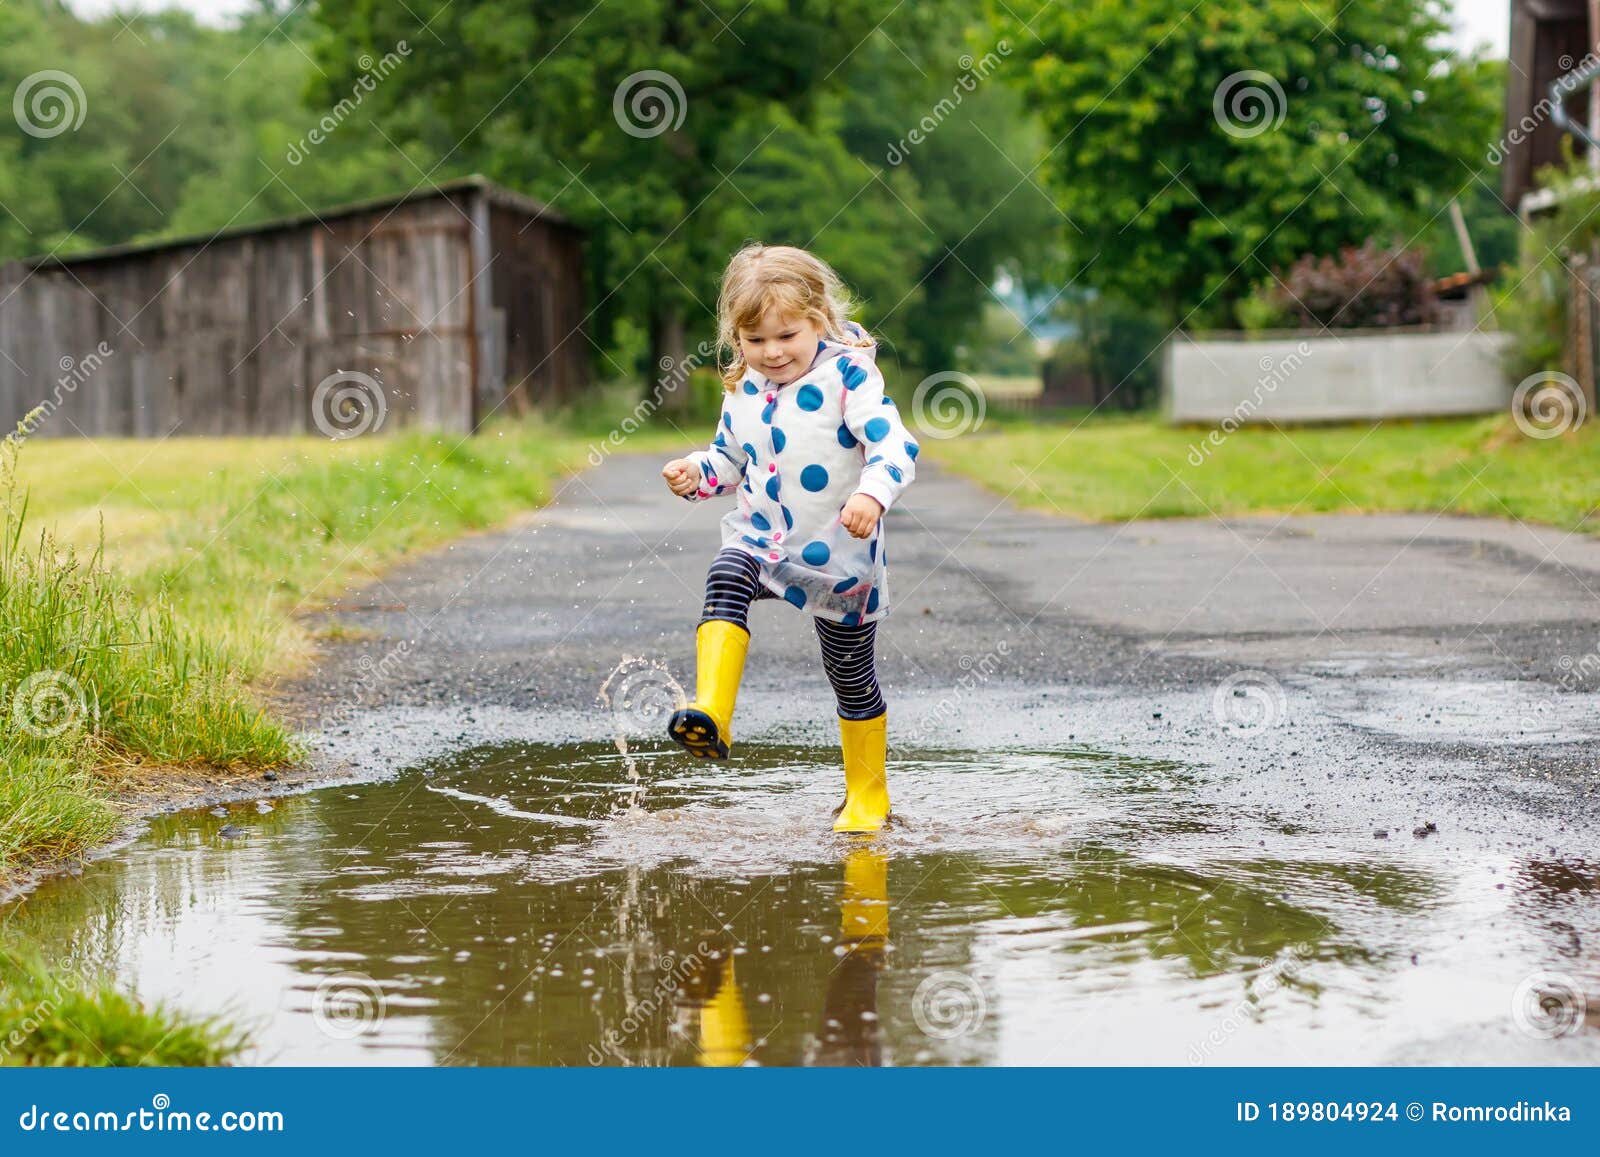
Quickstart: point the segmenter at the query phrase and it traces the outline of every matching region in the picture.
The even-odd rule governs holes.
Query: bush
[[[1267,314],[1268,305],[1274,302],[1281,308],[1281,315],[1305,327],[1332,329],[1427,325],[1436,323],[1440,313],[1420,251],[1381,247],[1370,240],[1359,247],[1346,247],[1335,256],[1304,255],[1282,276],[1282,285],[1273,284],[1264,291],[1265,302],[1253,307],[1257,318]],[[1241,319],[1250,328],[1241,309]]]

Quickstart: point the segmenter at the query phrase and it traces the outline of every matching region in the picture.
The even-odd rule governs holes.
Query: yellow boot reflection
[[[878,1066],[885,1063],[880,1019],[877,1012],[876,985],[878,972],[884,967],[889,929],[887,886],[888,856],[869,846],[855,848],[845,860],[839,945],[843,952],[832,974],[825,998],[821,1030],[808,1058],[808,1064]]]
[[[744,1002],[736,980],[733,954],[729,948],[718,948],[698,964],[685,984],[689,1007],[699,1011],[699,1064],[709,1067],[726,1067],[742,1065],[752,1056],[752,1042]]]

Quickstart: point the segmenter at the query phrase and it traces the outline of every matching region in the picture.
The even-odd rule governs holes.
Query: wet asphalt
[[[1437,839],[1511,853],[1581,856],[1599,847],[1600,540],[1505,520],[1430,515],[1308,516],[1089,523],[1020,509],[925,459],[914,487],[886,519],[891,613],[880,629],[880,675],[890,706],[891,743],[921,748],[1018,749],[1078,746],[1227,770],[1213,790],[1240,803],[1372,838]],[[656,456],[622,454],[565,481],[552,504],[499,531],[466,537],[353,588],[317,619],[359,628],[361,637],[323,645],[314,673],[279,690],[279,705],[305,731],[323,775],[384,774],[428,751],[513,735],[559,743],[611,735],[597,692],[621,663],[654,665],[693,690],[693,630],[724,503],[686,503],[665,491]],[[736,740],[837,744],[836,725],[808,617],[783,603],[761,602],[752,611],[752,644],[735,726]],[[404,739],[394,732],[395,718],[416,723]]]

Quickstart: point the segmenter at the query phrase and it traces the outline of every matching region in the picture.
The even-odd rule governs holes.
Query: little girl
[[[847,316],[852,306],[835,271],[805,249],[751,244],[734,255],[725,272],[718,304],[718,345],[735,353],[725,372],[720,427],[708,450],[668,462],[662,472],[671,491],[693,502],[736,492],[737,507],[722,518],[722,549],[710,566],[697,638],[696,700],[671,716],[670,735],[696,756],[723,759],[730,753],[731,719],[748,646],[747,610],[755,598],[781,598],[812,615],[839,716],[847,795],[833,823],[835,831],[876,831],[890,816],[886,776],[886,706],[876,680],[874,647],[877,621],[888,612],[883,514],[912,481],[919,444],[906,429],[875,365],[876,342]]]

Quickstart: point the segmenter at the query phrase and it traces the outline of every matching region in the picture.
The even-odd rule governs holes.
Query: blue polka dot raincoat
[[[749,367],[741,384],[725,395],[718,433],[707,450],[689,456],[703,475],[699,490],[684,497],[696,502],[736,491],[737,507],[722,519],[723,546],[743,550],[761,563],[761,581],[775,594],[821,618],[850,625],[877,620],[889,611],[884,520],[867,539],[854,538],[839,519],[846,501],[855,493],[868,494],[888,510],[913,479],[919,444],[905,426],[875,364],[876,344],[854,345],[831,339],[822,341],[809,371],[796,381],[778,386]],[[847,323],[857,340],[867,339],[861,327]]]

